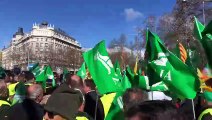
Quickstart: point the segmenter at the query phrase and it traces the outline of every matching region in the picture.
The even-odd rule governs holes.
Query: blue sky
[[[13,34],[16,32],[18,27],[23,27],[25,32],[30,32],[33,23],[39,23],[43,21],[47,21],[51,24],[53,24],[57,27],[61,28],[81,43],[82,47],[92,47],[101,40],[106,40],[107,44],[114,38],[118,38],[122,32],[127,35],[129,41],[135,37],[131,34],[135,34],[135,26],[141,26],[144,19],[149,15],[153,15],[160,16],[171,11],[175,3],[175,0],[0,0],[0,48],[3,48],[4,45],[8,45],[11,39]]]

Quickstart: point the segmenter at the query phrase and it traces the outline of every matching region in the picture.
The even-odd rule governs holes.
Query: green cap
[[[205,91],[203,94],[205,99],[209,102],[212,102],[212,92]]]

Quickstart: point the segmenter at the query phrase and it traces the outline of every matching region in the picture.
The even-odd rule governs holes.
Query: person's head
[[[143,89],[137,88],[130,88],[126,90],[123,96],[123,99],[124,109],[126,109],[132,105],[132,103],[135,104],[146,100],[144,93],[142,90]]]
[[[9,91],[6,84],[3,79],[0,79],[0,99],[5,100],[7,100],[9,96]]]
[[[35,78],[33,73],[31,72],[25,72],[25,78],[26,82],[31,83],[35,83]]]
[[[212,92],[205,91],[203,94],[205,101],[206,105],[212,107]]]
[[[17,76],[18,78],[17,77],[18,82],[25,82],[26,80],[25,75],[26,74],[22,73]]]
[[[69,84],[71,88],[75,88],[80,89],[83,93],[83,83],[82,79],[78,76],[76,75],[72,75],[71,77],[71,81],[70,79]]]
[[[38,103],[40,103],[41,99],[42,101],[43,95],[43,90],[41,85],[38,84],[34,84],[28,87],[28,98],[29,98],[34,101]]]
[[[68,85],[70,83],[72,74],[71,73],[67,73],[66,75],[65,73],[65,81]]]
[[[156,100],[152,101],[147,101],[137,104],[136,104],[132,106],[125,112],[125,116],[126,120],[182,120],[182,116],[178,113],[176,107],[169,101],[165,101]]]
[[[7,76],[5,78],[5,82],[8,83],[14,83],[15,82],[14,79],[14,74],[13,73],[9,71],[7,74]]]
[[[75,120],[76,114],[78,111],[82,103],[81,97],[82,93],[79,92],[79,91],[72,88],[61,86],[63,87],[59,89],[50,96],[44,108],[46,111],[44,117],[45,120]]]
[[[84,84],[83,88],[85,93],[92,91],[90,90],[95,90],[96,88],[96,86],[93,80],[91,79],[86,79],[83,81]]]

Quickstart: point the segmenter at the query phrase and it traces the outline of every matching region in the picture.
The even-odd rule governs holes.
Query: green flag
[[[150,88],[149,84],[149,80],[147,76],[135,75],[134,82],[135,80],[134,85],[136,87],[138,87],[144,90],[149,90]]]
[[[85,62],[92,77],[96,85],[98,90],[100,93],[101,94],[112,92],[114,92],[122,90],[120,81],[117,74],[116,74],[112,63],[108,55],[105,45],[105,41],[101,41],[101,42],[97,44],[94,48],[82,54]]]
[[[149,80],[147,76],[143,76],[139,74],[135,75],[134,72],[133,74],[129,66],[126,68],[126,75],[129,79],[130,83],[131,83],[132,87],[138,87],[145,90],[149,90]]]
[[[79,69],[77,73],[77,75],[81,77],[83,79],[85,79],[86,75],[86,69],[85,62],[83,62],[83,63]]]
[[[153,39],[157,39],[160,43],[162,43],[159,38],[158,36],[157,36],[146,34],[146,41],[147,39],[146,46],[145,57],[147,66],[146,73],[150,81],[149,80],[149,84],[150,86],[157,83],[161,81],[159,78],[161,77],[157,74],[153,74],[156,72],[154,72],[154,68],[151,67],[149,63],[154,60],[158,58],[158,53],[162,52],[162,50],[158,44],[157,45],[155,44],[159,42],[154,43],[156,40]],[[148,39],[152,39],[155,41],[148,42],[151,41]]]
[[[65,79],[66,75],[67,74],[70,72],[67,70],[68,69],[64,67],[63,70],[63,82],[66,81],[66,77]]]
[[[131,70],[129,66],[127,66],[126,69],[126,75],[130,81],[133,81],[134,80],[134,76],[135,76],[133,72]]]
[[[45,72],[47,68],[45,65],[43,68],[40,68],[38,65],[38,68],[37,66],[35,70],[33,70],[34,72],[33,73],[35,76],[36,82],[42,83],[42,86],[45,90],[46,86],[46,81],[48,78],[45,73]]]
[[[159,82],[155,84],[153,84],[150,88],[151,91],[159,91],[163,92],[164,91],[168,91],[168,88],[162,80],[161,82]]]
[[[129,88],[131,88],[131,84],[127,76],[126,77],[126,72],[125,72],[121,82],[122,86],[124,90],[124,91]]]
[[[170,91],[175,93],[178,98],[183,99],[185,98],[192,99],[196,96],[196,94],[199,89],[200,84],[196,73],[193,71],[179,59],[172,53],[164,47],[162,43],[160,42],[160,38],[156,35],[153,34],[149,31],[147,31],[147,44],[146,48],[148,55],[148,60],[149,64],[148,67],[150,67],[152,71],[151,76],[147,77],[155,76],[158,78],[156,79],[149,79],[154,81],[155,83],[163,81]],[[151,54],[148,53],[153,53]]]
[[[194,34],[194,36],[199,40],[203,47],[205,51],[208,61],[210,67],[212,70],[212,21],[210,21],[210,22],[205,28],[204,25],[201,24],[195,16]]]
[[[32,68],[31,67],[29,71],[33,73],[36,78],[40,73],[42,69],[40,68],[39,63],[35,63],[37,64],[34,64]]]
[[[192,50],[188,49],[184,52],[187,52],[184,54],[188,54],[187,55],[185,63],[186,64],[192,69],[195,71],[196,71],[196,67],[195,69],[193,65],[192,66],[191,55],[191,51]],[[174,52],[177,57],[182,60],[181,58],[180,49],[179,43],[177,44],[176,45],[176,49],[175,47]]]
[[[120,65],[118,60],[117,59],[114,66],[116,74],[120,77],[122,77]]]
[[[124,120],[123,105],[122,97],[123,93],[124,92],[115,92],[117,93],[112,93],[108,94],[109,96],[108,98],[103,100],[102,98],[101,100],[102,102],[105,110],[106,107],[108,109],[106,113],[105,114],[105,120]],[[108,105],[104,105],[106,103],[108,103],[108,101],[112,101],[113,102]]]
[[[53,72],[51,67],[49,66],[47,66],[45,73],[47,77],[47,78],[52,80],[52,86],[55,87],[56,85],[56,81],[55,81]]]
[[[44,68],[43,69],[39,67],[39,70],[36,71],[40,71],[38,72],[40,73],[35,76],[36,80],[36,82],[41,82],[44,89],[45,87],[46,89],[46,83],[47,79],[51,79],[52,81],[52,86],[55,87],[56,86],[56,82],[55,81],[53,72],[50,66],[44,66]]]

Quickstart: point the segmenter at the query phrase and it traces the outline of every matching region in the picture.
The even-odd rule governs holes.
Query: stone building
[[[6,69],[11,69],[15,66],[20,66],[23,70],[27,70],[27,66],[32,63],[36,63],[39,62],[41,66],[42,65],[51,65],[54,70],[58,68],[60,68],[67,67],[69,70],[74,71],[81,65],[81,47],[80,45],[75,39],[59,28],[55,28],[54,25],[51,25],[46,22],[44,22],[40,24],[33,24],[32,30],[28,33],[24,33],[23,28],[19,28],[17,32],[14,34],[10,44],[9,47],[3,49],[2,52],[2,66]]]

